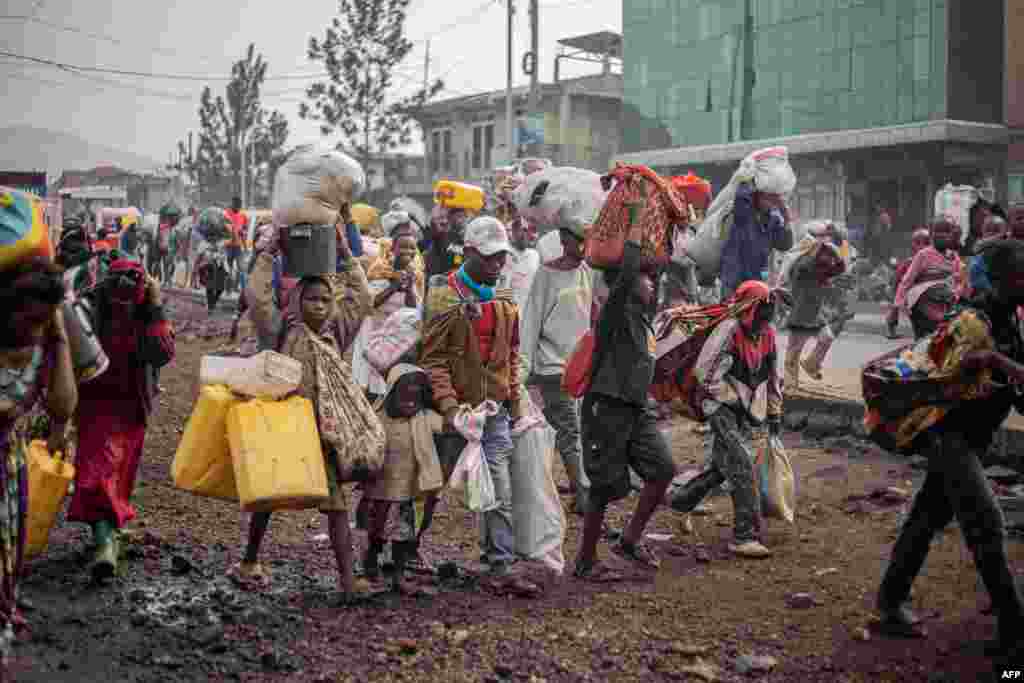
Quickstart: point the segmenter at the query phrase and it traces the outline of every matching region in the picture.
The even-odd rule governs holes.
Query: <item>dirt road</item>
[[[994,618],[980,614],[987,601],[955,525],[937,542],[915,590],[914,604],[929,615],[929,640],[888,641],[861,631],[871,620],[874,592],[905,501],[894,491],[886,499],[862,497],[887,486],[910,491],[921,474],[906,463],[851,442],[834,444],[831,452],[792,433],[786,436],[799,478],[799,512],[796,526],[769,521],[767,539],[777,556],[765,561],[737,560],[728,555],[732,519],[729,499],[716,498],[709,516],[693,517],[694,534],[686,534],[679,514],[660,510],[649,531],[671,537],[654,543],[664,561],[661,573],[610,586],[585,585],[568,578],[552,582],[539,600],[505,596],[464,573],[443,581],[423,577],[439,589],[438,597],[421,599],[386,596],[360,607],[337,607],[324,520],[313,511],[274,516],[264,554],[274,572],[273,587],[265,592],[239,591],[224,576],[239,554],[243,526],[236,505],[194,497],[171,487],[169,465],[195,396],[199,357],[220,342],[200,338],[215,327],[190,326],[179,338],[179,358],[161,377],[164,391],[149,431],[137,502],[141,518],[131,531],[124,574],[106,588],[89,585],[84,569],[87,534],[76,526],[57,529],[47,554],[33,562],[23,585],[32,627],[15,648],[15,680],[54,683],[61,681],[592,681],[759,680],[786,682],[982,680],[992,671],[979,642],[994,634]],[[427,544],[432,558],[469,564],[477,555],[474,519],[456,502],[447,500]],[[665,424],[680,466],[697,467],[703,460],[702,439],[682,420]],[[576,547],[579,519],[571,516],[566,552],[570,559]],[[617,529],[636,498],[615,507],[610,524]],[[1018,569],[1024,566],[1021,544],[1010,543]]]

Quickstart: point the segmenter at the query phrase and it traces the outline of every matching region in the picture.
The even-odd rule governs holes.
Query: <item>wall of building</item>
[[[1004,23],[1006,0],[991,0],[985,3],[974,0],[947,0],[949,9],[948,32],[948,103],[949,119],[990,123],[1004,123],[1004,70],[1006,53]]]
[[[875,0],[869,3],[838,0],[760,0],[750,3],[754,12],[751,46],[755,82],[750,90],[749,130],[742,130],[745,61],[744,0],[630,0],[623,5],[626,100],[657,127],[662,125],[671,132],[674,146],[702,145],[833,130],[869,128],[945,117],[947,0]],[[624,150],[643,151],[651,135],[640,127],[625,130]]]

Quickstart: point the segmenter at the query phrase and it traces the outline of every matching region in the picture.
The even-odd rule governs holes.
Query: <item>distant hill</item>
[[[101,165],[109,164],[135,172],[151,172],[167,163],[127,151],[92,143],[76,135],[28,126],[18,126],[0,128],[0,171],[47,171],[49,183],[55,181],[64,170],[85,170]]]

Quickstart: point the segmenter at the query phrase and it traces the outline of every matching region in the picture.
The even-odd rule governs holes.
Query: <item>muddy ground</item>
[[[987,600],[955,524],[937,541],[915,589],[914,605],[928,616],[928,640],[886,640],[869,632],[874,593],[906,501],[892,491],[887,498],[863,498],[887,486],[910,491],[923,474],[906,462],[847,440],[824,446],[791,432],[785,436],[799,480],[797,524],[769,521],[766,542],[777,554],[765,561],[737,560],[728,554],[732,518],[729,498],[715,498],[708,516],[693,516],[693,534],[687,533],[680,515],[661,509],[647,531],[672,537],[654,543],[664,562],[658,575],[635,573],[627,583],[593,586],[565,578],[550,581],[538,600],[505,595],[463,571],[453,578],[418,577],[439,590],[436,598],[381,597],[359,607],[338,606],[324,520],[314,511],[278,514],[272,521],[262,557],[274,572],[270,590],[241,592],[224,575],[239,556],[243,525],[237,506],[184,493],[172,487],[168,468],[195,397],[199,358],[222,342],[204,338],[224,329],[223,318],[208,324],[191,323],[180,333],[177,362],[163,373],[160,405],[149,430],[136,500],[140,517],[130,531],[123,574],[105,587],[90,585],[84,569],[88,537],[83,528],[62,526],[54,531],[48,553],[31,562],[22,592],[31,604],[30,631],[20,636],[12,669],[18,681],[537,681],[743,681],[970,681],[991,679],[992,665],[983,655],[981,641],[994,635],[994,618],[981,614]],[[473,518],[454,500],[446,499],[427,544],[434,562],[452,560],[469,569],[478,553]],[[664,423],[680,466],[698,467],[703,460],[702,437],[682,419]],[[609,525],[620,528],[636,497],[613,507]],[[565,555],[573,557],[579,530],[579,518],[571,516]],[[1009,547],[1018,572],[1024,565],[1024,549],[1013,539]],[[199,306],[178,302],[178,317],[199,314]],[[747,671],[748,655],[760,656],[764,670]]]

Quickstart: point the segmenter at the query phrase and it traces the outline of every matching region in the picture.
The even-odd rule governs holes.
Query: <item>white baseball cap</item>
[[[464,246],[478,251],[485,256],[491,256],[500,252],[512,252],[505,226],[496,218],[488,216],[482,216],[471,221],[466,228],[464,238]]]

